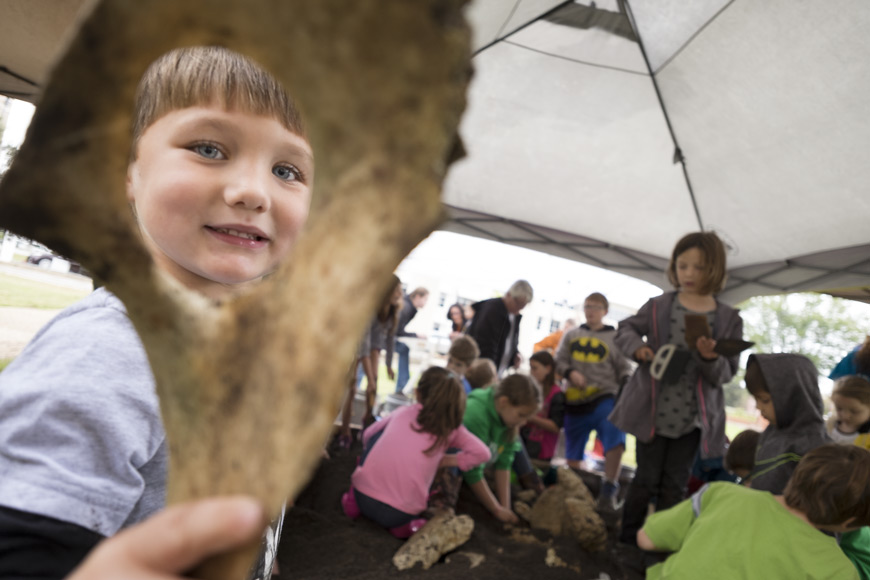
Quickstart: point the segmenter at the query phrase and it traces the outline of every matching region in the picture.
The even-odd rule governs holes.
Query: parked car
[[[63,267],[59,265],[61,261],[69,264],[68,272],[85,275],[89,275],[87,271],[78,263],[58,255],[51,253],[39,253],[28,256],[26,263],[34,264],[44,269],[51,269],[57,271],[65,271]]]

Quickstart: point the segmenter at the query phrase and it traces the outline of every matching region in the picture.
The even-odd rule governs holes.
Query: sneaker
[[[408,523],[388,530],[395,537],[401,539],[406,539],[413,535],[427,523],[427,520],[422,518],[416,518]]]
[[[610,482],[605,480],[602,483],[598,499],[598,506],[599,510],[602,510],[614,512],[619,510],[622,506],[623,502],[619,500],[618,494],[620,487],[618,483]]]
[[[348,491],[343,494],[341,498],[341,504],[343,511],[348,518],[354,520],[360,517],[361,513],[356,501],[352,486]]]
[[[338,438],[337,442],[338,448],[348,450],[351,446],[353,442],[353,435],[350,433],[342,433]]]

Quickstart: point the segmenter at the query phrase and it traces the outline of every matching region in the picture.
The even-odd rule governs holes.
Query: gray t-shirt
[[[143,347],[120,300],[103,288],[62,312],[42,329],[25,349],[0,375],[0,505],[69,522],[106,536],[148,517],[164,505],[168,455],[152,373]]]
[[[656,399],[656,409],[655,424],[656,434],[668,438],[677,438],[687,434],[700,426],[697,397],[698,366],[694,357],[689,360],[685,370],[676,382],[670,383],[662,382]],[[684,307],[678,300],[674,300],[671,313],[669,342],[684,350],[689,350],[685,337],[686,324],[685,319],[687,314],[704,314],[712,332],[715,315],[715,311],[704,313],[693,312]]]
[[[108,537],[164,508],[167,476],[167,448],[155,384],[146,353],[121,301],[105,289],[99,289],[83,300],[63,311],[38,332],[25,349],[0,375],[0,506],[69,522]],[[260,555],[252,569],[250,579],[270,579],[284,515],[282,511],[265,532]]]

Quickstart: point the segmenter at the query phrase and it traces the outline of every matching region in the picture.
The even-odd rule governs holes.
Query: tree
[[[752,348],[756,352],[786,352],[802,354],[810,358],[821,372],[827,374],[841,358],[861,342],[870,330],[870,312],[863,305],[821,294],[806,293],[798,294],[757,297],[744,302],[742,314],[745,323],[744,336],[757,344]]]
[[[9,167],[18,151],[17,147],[9,145],[3,145],[0,149],[0,177],[2,177],[5,172]]]
[[[754,297],[740,304],[741,312],[744,322],[744,338],[756,343],[748,353],[796,353],[804,355],[812,361],[823,375],[827,375],[837,362],[863,340],[866,334],[870,333],[870,306],[821,294],[803,293],[796,294]],[[730,383],[724,386],[726,404],[730,406],[743,406],[748,395],[741,385],[748,352],[742,358],[741,369]]]

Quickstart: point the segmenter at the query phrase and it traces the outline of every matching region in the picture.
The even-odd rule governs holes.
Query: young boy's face
[[[446,369],[455,374],[459,376],[464,376],[468,369],[470,365],[452,356],[448,355]]]
[[[776,415],[772,399],[770,394],[765,392],[759,392],[759,394],[754,396],[757,408],[763,417],[768,420],[771,425],[776,426]]]
[[[604,316],[607,314],[607,309],[601,302],[594,300],[586,300],[584,304],[584,313],[587,325],[594,329],[595,329],[602,325]]]
[[[310,146],[303,138],[288,130],[275,118],[229,110],[219,106],[198,106],[170,112],[147,128],[137,144],[136,157],[128,170],[128,198],[134,206],[146,245],[158,265],[188,287],[214,297],[222,295],[228,287],[255,280],[275,270],[290,250],[307,219],[314,166]]]

